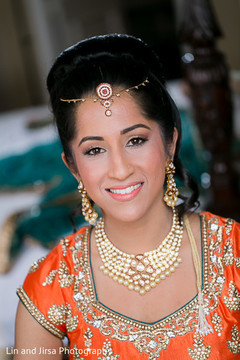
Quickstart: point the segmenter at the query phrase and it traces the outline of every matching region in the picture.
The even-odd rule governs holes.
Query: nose
[[[124,180],[128,178],[133,172],[134,171],[134,167],[132,163],[127,155],[122,153],[123,152],[116,152],[111,155],[109,167],[109,176],[112,178],[119,180]]]

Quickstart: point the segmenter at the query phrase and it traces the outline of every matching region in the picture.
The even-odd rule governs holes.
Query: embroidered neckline
[[[110,338],[123,342],[127,341],[133,343],[134,347],[141,353],[143,352],[149,356],[149,360],[154,360],[160,357],[161,350],[166,350],[170,343],[172,338],[192,333],[195,331],[198,321],[198,302],[196,297],[175,312],[156,322],[152,323],[145,323],[127,317],[112,310],[98,302],[96,295],[88,256],[89,252],[89,235],[90,229],[88,226],[82,233],[75,236],[75,245],[70,248],[74,265],[74,269],[77,273],[75,280],[73,297],[78,309],[81,313],[84,324],[91,326],[98,330],[103,337]],[[221,247],[224,225],[219,224],[219,218],[210,214],[201,213],[202,257],[202,273],[203,279],[202,283],[203,289],[204,309],[208,315],[217,309],[225,281],[224,273],[224,269],[217,257],[221,257]]]
[[[150,360],[155,360],[160,357],[161,350],[167,350],[172,338],[188,335],[191,337],[195,330],[198,322],[197,315],[198,304],[196,296],[173,313],[153,323],[146,323],[132,319],[109,308],[98,302],[94,281],[88,257],[89,253],[89,238],[90,227],[86,227],[73,236],[73,242],[66,238],[60,242],[63,258],[70,256],[73,266],[71,273],[62,259],[60,268],[50,272],[42,285],[46,286],[54,281],[58,272],[57,280],[62,287],[72,286],[73,292],[73,300],[79,312],[78,315],[72,316],[71,310],[67,303],[58,306],[54,305],[48,310],[54,324],[61,324],[67,315],[66,324],[68,332],[74,331],[77,325],[98,330],[103,338],[132,343],[139,353],[145,353]],[[240,267],[240,257],[234,258],[231,235],[233,224],[231,219],[220,220],[220,218],[209,213],[201,213],[202,265],[202,280],[205,315],[210,315],[216,332],[220,337],[222,331],[221,318],[217,311],[226,280],[225,267],[236,262],[236,267]],[[22,291],[18,291],[19,297],[37,320],[50,331],[62,338],[62,333],[56,333],[55,325],[52,329],[46,317],[37,312],[26,294],[27,301],[24,302],[25,295]],[[230,281],[228,295],[223,297],[223,301],[230,311],[235,307],[236,290]],[[199,343],[197,338],[194,344],[194,348],[188,348],[190,358],[195,358],[196,346],[205,347]],[[229,349],[233,347],[233,342],[229,340]],[[228,237],[223,244],[224,234]],[[39,265],[37,264],[31,271],[35,270]]]
[[[169,320],[177,318],[183,312],[187,311],[191,307],[197,305],[197,294],[191,299],[186,303],[176,310],[160,319],[150,323],[139,320],[134,319],[116,311],[101,302],[98,298],[93,272],[91,256],[91,241],[92,227],[86,240],[87,242],[86,250],[84,255],[86,263],[89,264],[88,284],[92,291],[90,291],[91,296],[91,300],[97,305],[97,309],[105,313],[112,313],[112,316],[115,317],[121,318],[122,321],[128,323],[129,321],[137,327],[141,325],[148,328],[162,324],[165,325]],[[204,284],[203,277],[204,269],[207,265],[207,257],[204,258],[204,249],[207,245],[206,240],[204,243],[203,239],[206,238],[206,227],[203,226],[202,214],[200,217],[200,223],[201,245],[201,256],[202,278],[202,288],[204,294]]]

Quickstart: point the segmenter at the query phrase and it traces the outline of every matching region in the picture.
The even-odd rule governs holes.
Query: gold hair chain
[[[110,108],[115,97],[120,97],[122,93],[127,92],[127,93],[131,90],[135,89],[137,90],[142,86],[146,86],[149,82],[148,78],[147,77],[144,81],[137,85],[122,90],[115,94],[113,92],[113,87],[108,83],[102,83],[97,86],[96,90],[97,98],[85,98],[65,99],[61,98],[60,101],[70,103],[83,102],[91,100],[91,101],[95,102],[99,101],[105,108],[105,115],[107,116],[111,116],[112,112]]]

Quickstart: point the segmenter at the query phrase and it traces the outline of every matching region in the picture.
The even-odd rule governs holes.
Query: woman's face
[[[98,102],[87,101],[79,105],[76,114],[76,135],[72,145],[72,150],[77,170],[74,175],[78,181],[82,179],[89,196],[94,202],[100,206],[105,217],[111,217],[124,221],[135,221],[141,219],[145,214],[158,213],[163,205],[163,190],[166,163],[174,154],[177,137],[176,130],[173,143],[166,152],[158,124],[145,118],[141,113],[140,108],[129,94],[122,94],[120,98],[115,99],[111,107],[112,114],[109,118],[105,114],[105,108]]]

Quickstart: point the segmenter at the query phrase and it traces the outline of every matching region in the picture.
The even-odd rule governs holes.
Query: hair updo
[[[47,84],[54,116],[68,165],[74,169],[75,164],[72,156],[71,143],[76,134],[75,113],[76,106],[80,104],[61,102],[61,98],[68,99],[89,97],[95,94],[96,88],[100,83],[105,82],[122,89],[131,87],[141,83],[148,77],[149,82],[146,86],[142,86],[137,90],[131,90],[130,94],[139,105],[142,112],[146,118],[157,122],[160,128],[166,151],[167,145],[172,142],[175,126],[178,132],[178,138],[173,162],[176,168],[176,175],[190,192],[188,196],[182,196],[183,202],[178,206],[180,217],[186,211],[196,205],[198,196],[198,187],[186,169],[182,166],[179,156],[182,135],[181,122],[180,116],[175,104],[168,93],[164,85],[162,67],[157,56],[150,47],[141,40],[132,36],[123,34],[111,34],[89,38],[82,41],[67,49],[58,56],[49,73],[47,80]]]

